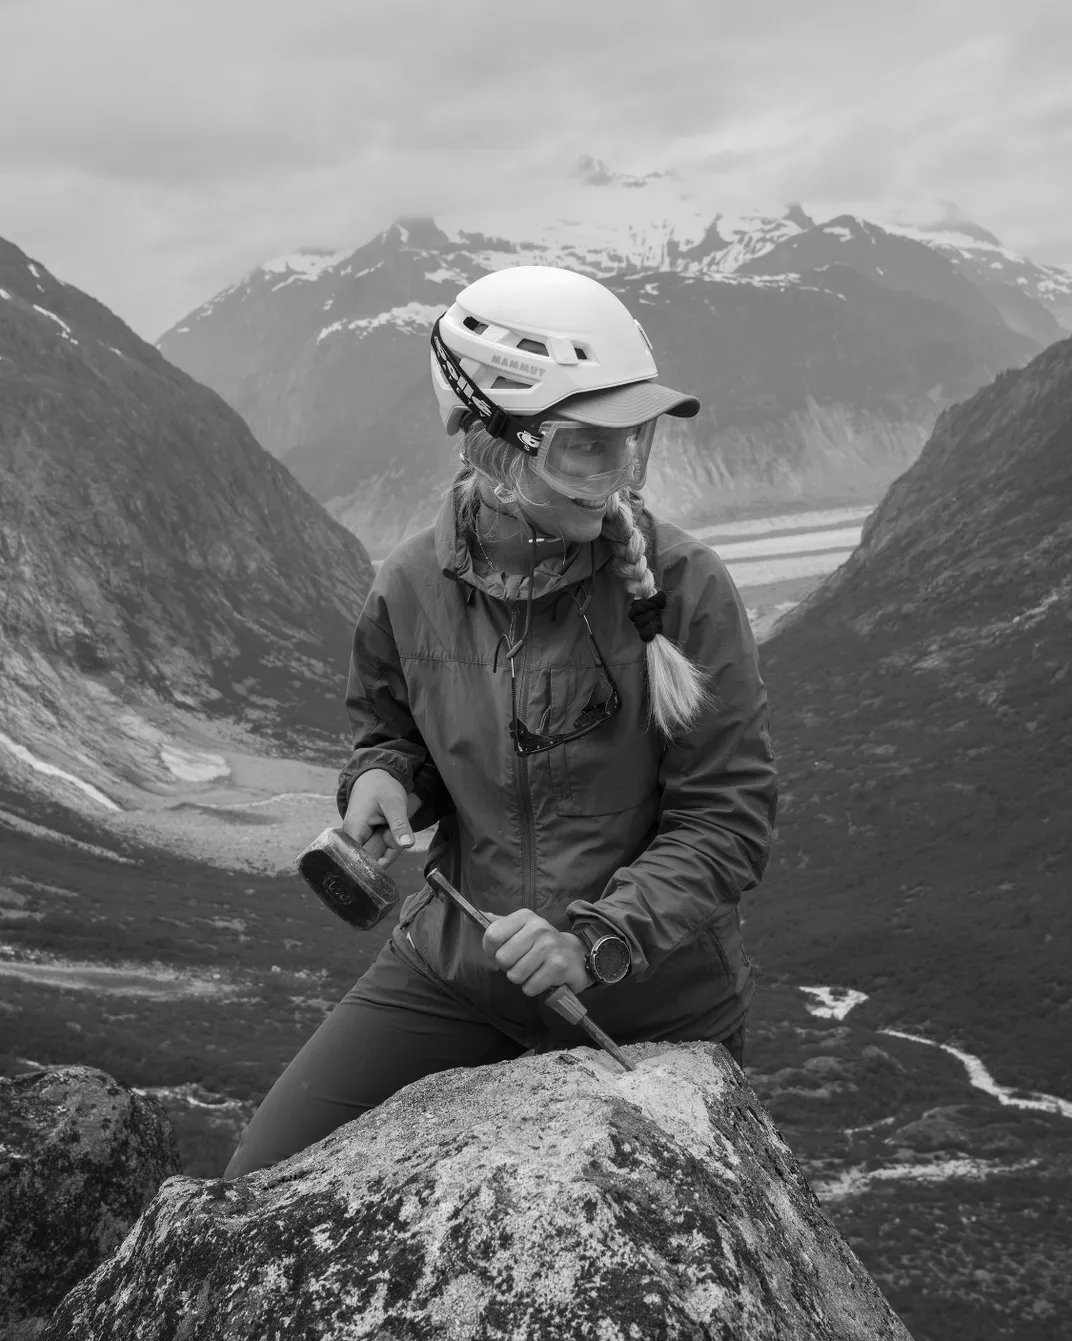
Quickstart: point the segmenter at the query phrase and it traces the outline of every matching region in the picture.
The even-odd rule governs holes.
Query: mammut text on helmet
[[[536,365],[532,365],[516,359],[495,354],[491,356],[490,363],[507,369],[514,370],[535,378],[543,378],[546,370]]]

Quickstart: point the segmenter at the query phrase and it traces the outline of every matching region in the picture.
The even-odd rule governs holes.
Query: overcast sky
[[[846,207],[865,213],[920,200],[947,200],[1032,258],[1072,267],[1072,6],[1065,0],[771,0],[761,5],[713,0],[376,0],[0,0],[0,234],[106,304],[149,340],[263,259],[306,246],[357,246],[400,213],[434,213],[525,197],[549,213],[580,156],[591,155],[622,171],[674,170],[730,210],[770,209],[795,199],[823,218]]]

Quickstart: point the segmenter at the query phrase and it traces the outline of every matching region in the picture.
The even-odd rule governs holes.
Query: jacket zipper
[[[534,855],[535,839],[527,759],[517,755],[514,751],[514,767],[521,807],[522,907],[535,909],[535,894],[534,887],[535,865]],[[524,712],[529,666],[529,648],[527,639],[522,651],[522,659],[518,690],[519,711]],[[517,611],[512,611],[509,637],[512,645]]]

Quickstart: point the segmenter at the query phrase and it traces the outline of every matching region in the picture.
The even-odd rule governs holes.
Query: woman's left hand
[[[493,924],[485,931],[482,944],[485,951],[515,984],[519,984],[526,995],[533,997],[550,988],[564,984],[577,993],[593,985],[595,980],[585,968],[586,953],[583,942],[574,934],[560,931],[530,909],[519,909],[507,915],[486,914]]]

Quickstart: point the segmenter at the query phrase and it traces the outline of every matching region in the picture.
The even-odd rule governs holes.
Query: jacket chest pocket
[[[659,746],[657,732],[645,730],[645,675],[642,661],[613,669],[623,704],[618,712],[578,739],[556,746],[546,753],[548,771],[558,813],[567,816],[615,814],[647,805],[654,814],[658,799]],[[598,669],[553,668],[549,673],[551,731],[572,731],[576,719],[595,693],[596,702],[606,698],[605,685]],[[640,823],[644,830],[650,822],[650,815]]]

